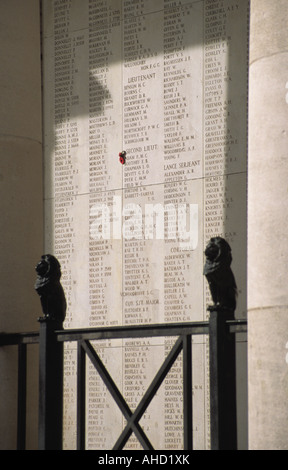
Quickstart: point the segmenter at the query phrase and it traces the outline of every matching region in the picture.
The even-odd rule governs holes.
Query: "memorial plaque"
[[[244,252],[246,248],[247,67],[249,0],[222,0],[43,0],[45,189],[46,227],[46,249],[57,256],[62,266],[63,282],[68,304],[65,328],[131,325],[206,320],[210,294],[203,272],[205,245],[212,236],[222,236],[232,245],[233,267],[239,291],[237,318],[245,315],[246,266]],[[96,348],[133,411],[174,343],[170,338],[101,342]],[[181,363],[179,357],[141,421],[155,449],[183,449]],[[87,394],[87,449],[111,449],[125,424],[123,417],[91,365],[88,365]],[[195,448],[209,449],[209,397],[207,369],[208,349],[205,338],[197,337],[193,342],[193,403]],[[65,352],[65,449],[75,448],[75,414],[76,352],[70,345]],[[126,445],[126,449],[142,448],[133,434]],[[126,151],[126,162],[119,162],[119,153]]]

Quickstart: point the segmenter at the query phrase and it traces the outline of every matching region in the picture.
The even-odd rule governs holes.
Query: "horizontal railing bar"
[[[84,340],[123,339],[147,337],[174,336],[178,336],[183,334],[192,335],[205,335],[209,333],[209,322],[201,322],[176,323],[145,325],[137,325],[81,329],[73,329],[56,332],[58,341],[75,341]],[[247,320],[229,320],[227,324],[231,333],[239,333],[247,331]]]
[[[247,333],[247,320],[243,320],[245,319],[241,320],[230,320],[226,322],[229,328],[229,332],[232,333]]]
[[[0,347],[3,346],[9,346],[23,344],[35,344],[39,343],[39,332],[31,332],[29,333],[0,333]]]
[[[139,325],[93,328],[69,329],[57,331],[57,340],[62,342],[69,341],[112,339],[117,339],[165,336],[177,336],[182,334],[195,335],[206,335],[209,331],[209,322],[204,321],[202,322],[174,323],[168,324]],[[29,332],[25,333],[0,333],[0,346],[9,346],[23,344],[34,344],[39,343],[39,332]],[[230,333],[241,333],[247,332],[247,320],[230,320],[226,322],[229,328]]]
[[[182,334],[195,335],[199,335],[208,334],[209,328],[209,322],[194,322],[192,323],[164,324],[142,325],[111,327],[80,329],[74,329],[59,331],[56,332],[58,341],[76,341],[88,339],[89,340],[114,339],[123,339],[147,337],[172,336],[178,336]]]

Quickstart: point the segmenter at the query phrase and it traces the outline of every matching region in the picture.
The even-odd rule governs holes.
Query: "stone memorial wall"
[[[221,235],[232,245],[233,267],[239,293],[236,317],[244,317],[246,310],[246,205],[247,151],[247,88],[249,11],[249,0],[43,0],[43,29],[45,220],[45,250],[57,255],[62,267],[62,281],[68,304],[65,328],[145,324],[206,320],[210,295],[203,273],[205,245],[211,237]],[[156,339],[101,342],[96,349],[133,410],[169,351],[174,340]],[[156,449],[182,449],[181,357],[178,359],[140,422]],[[111,449],[126,422],[91,365],[88,364],[87,429],[87,449]],[[198,337],[193,343],[193,395],[195,448],[209,449],[209,398],[207,367],[208,351],[205,337]],[[65,352],[65,448],[75,448],[75,418],[76,350],[69,345]],[[141,448],[133,435],[125,449]],[[118,155],[125,151],[126,161],[121,163]]]

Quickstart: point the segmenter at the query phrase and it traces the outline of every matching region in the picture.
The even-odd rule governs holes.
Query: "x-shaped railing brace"
[[[182,337],[179,337],[154,378],[141,400],[133,414],[122,395],[92,345],[88,340],[81,341],[81,346],[98,372],[127,421],[126,427],[125,427],[113,448],[113,450],[119,450],[123,448],[133,432],[145,450],[153,450],[153,447],[148,438],[139,424],[139,421],[143,415],[155,395],[179,354],[183,348],[183,341]]]

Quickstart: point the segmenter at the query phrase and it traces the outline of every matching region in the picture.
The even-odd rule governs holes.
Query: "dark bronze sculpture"
[[[214,305],[209,307],[209,310],[223,310],[234,313],[236,306],[237,288],[234,276],[230,266],[232,261],[231,249],[226,240],[220,237],[213,237],[209,242],[205,250],[206,262],[204,268],[204,274],[208,282],[212,298]]]
[[[42,256],[40,261],[35,268],[38,276],[35,285],[35,289],[40,297],[42,309],[44,315],[43,319],[63,322],[66,314],[66,301],[64,292],[60,282],[61,274],[61,269],[60,264],[56,258],[52,255],[47,254]]]

